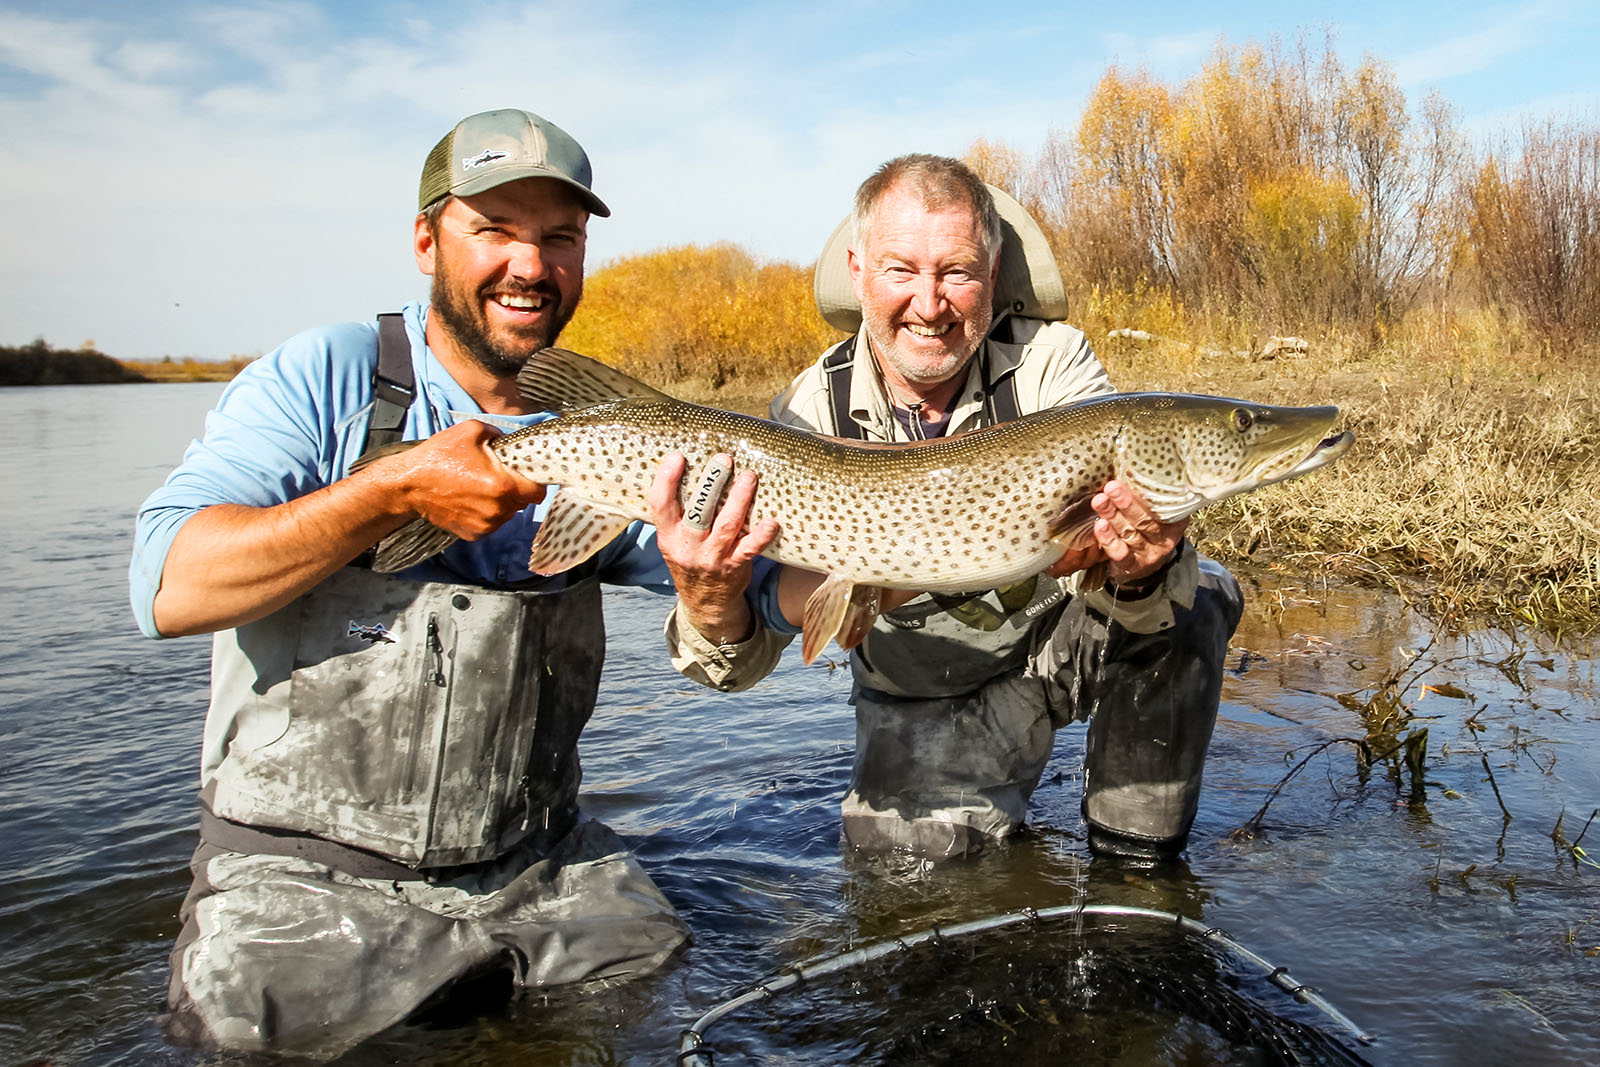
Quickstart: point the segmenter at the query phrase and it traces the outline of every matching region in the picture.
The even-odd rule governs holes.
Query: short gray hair
[[[901,155],[886,162],[862,183],[856,192],[851,220],[853,247],[864,252],[864,240],[874,221],[878,207],[885,195],[903,183],[918,194],[924,207],[935,211],[956,205],[969,207],[978,219],[985,252],[991,265],[997,261],[1002,241],[1001,220],[989,188],[971,168],[957,159],[923,153]]]

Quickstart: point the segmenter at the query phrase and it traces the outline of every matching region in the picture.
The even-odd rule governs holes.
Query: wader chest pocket
[[[538,691],[516,666],[543,659],[541,634],[529,631],[530,605],[519,595],[451,585],[412,583],[347,568],[304,600],[298,628],[291,680],[289,728],[279,740],[254,754],[252,778],[299,814],[300,828],[392,856],[415,866],[472,862],[498,854],[505,825],[526,815],[525,777],[537,716]]]

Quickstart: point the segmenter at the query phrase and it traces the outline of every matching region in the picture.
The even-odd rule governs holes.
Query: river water
[[[1311,986],[1375,1040],[1357,1052],[1372,1064],[1600,1063],[1600,870],[1569,848],[1600,801],[1600,675],[1594,650],[1489,632],[1446,638],[1391,596],[1251,574],[1245,620],[1234,642],[1198,820],[1185,863],[1154,870],[1090,860],[1078,813],[1082,728],[1064,731],[1034,801],[1031,831],[980,859],[937,866],[863,859],[841,849],[836,814],[852,756],[847,671],[802,666],[793,651],[778,673],[751,694],[721,695],[692,687],[666,668],[659,631],[666,600],[633,590],[608,591],[609,656],[599,711],[584,738],[585,810],[622,832],[695,933],[695,944],[658,975],[619,987],[519,999],[400,1029],[347,1057],[352,1064],[658,1064],[675,1062],[680,1032],[706,1011],[802,959],[995,914],[1084,903],[1145,907],[1199,919]],[[194,799],[209,647],[205,638],[153,643],[138,636],[127,607],[125,578],[133,509],[179,459],[221,386],[146,385],[0,389],[0,590],[0,817],[5,843],[0,892],[0,1063],[74,1065],[218,1062],[165,1046],[155,1024],[195,833]],[[1228,992],[1288,1018],[1339,1028],[1238,967],[1190,959],[1132,921],[1100,932],[1030,928],[969,937],[972,949],[903,960],[732,1014],[707,1033],[718,1063],[1058,1062],[1064,1044],[1079,1063],[1260,1063],[1261,1053],[1190,1018]],[[1367,734],[1358,706],[1395,672],[1411,718],[1395,736],[1428,729],[1419,783],[1397,758],[1363,768],[1351,743],[1318,744]],[[1274,797],[1254,837],[1234,836],[1306,756],[1310,762]],[[1600,819],[1579,846],[1600,857]],[[1124,1003],[1148,993],[1155,1009]]]

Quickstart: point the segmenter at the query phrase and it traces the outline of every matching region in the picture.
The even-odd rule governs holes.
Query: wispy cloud
[[[1200,29],[1179,34],[1152,34],[1148,35],[1117,32],[1105,34],[1103,38],[1104,48],[1109,58],[1120,65],[1132,67],[1142,66],[1159,75],[1182,69],[1185,73],[1213,50],[1224,36],[1220,29]]]
[[[1549,25],[1562,11],[1561,5],[1536,3],[1512,11],[1483,28],[1455,36],[1430,46],[1403,55],[1394,61],[1396,76],[1403,86],[1430,86],[1468,75],[1480,73],[1509,57],[1525,51],[1538,41]]]

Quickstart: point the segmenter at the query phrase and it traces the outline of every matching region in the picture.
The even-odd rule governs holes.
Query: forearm
[[[178,532],[167,555],[154,602],[155,624],[162,636],[179,636],[225,629],[261,618],[306,592],[406,521],[410,513],[381,479],[357,475],[287,503],[263,508],[222,503],[200,510]]]
[[[678,616],[715,645],[732,645],[748,640],[756,628],[754,616],[742,590],[730,592],[720,589],[706,589],[686,575],[678,580]]]
[[[282,607],[414,517],[420,517],[456,537],[471,540],[491,533],[525,505],[542,499],[544,487],[507,470],[486,447],[499,431],[474,418],[443,431],[400,453],[382,459],[330,485],[284,503],[260,508],[221,503],[201,510],[178,531],[166,556],[153,606],[156,630],[164,636],[206,632],[249,622]]]

